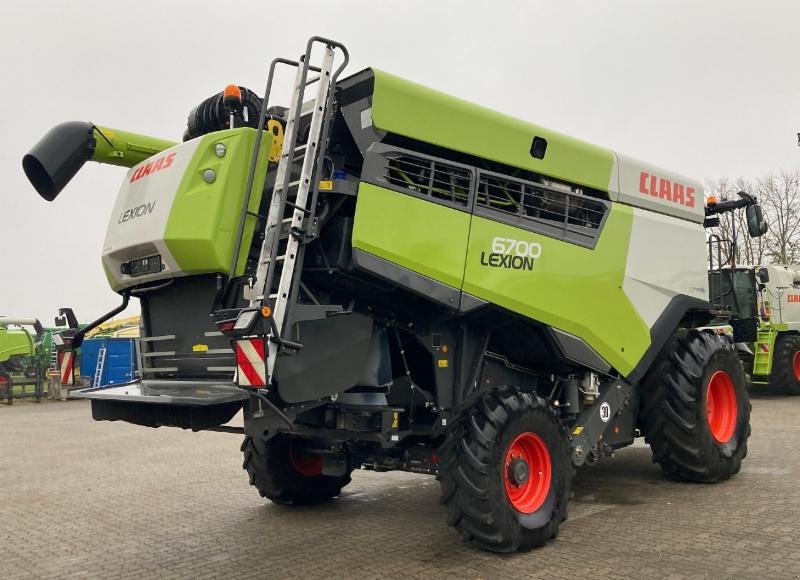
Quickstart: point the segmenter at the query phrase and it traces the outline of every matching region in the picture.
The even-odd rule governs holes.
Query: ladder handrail
[[[321,143],[324,120],[329,110],[328,98],[333,77],[326,79],[320,78],[317,95],[314,101],[315,108],[312,112],[308,141],[306,145],[299,185],[295,200],[296,207],[292,208],[291,229],[297,231],[304,224],[310,224],[303,210],[313,213],[313,208],[308,206],[309,192],[316,180],[318,153],[323,148]],[[302,261],[298,259],[300,254],[297,241],[291,238],[287,242],[287,256],[283,265],[273,314],[279,334],[283,331],[284,321],[290,308],[289,304],[294,276],[298,264],[302,265]],[[274,235],[273,248],[270,254],[269,274],[265,280],[265,295],[271,288],[271,284],[277,262],[275,258],[280,239],[280,235]],[[326,53],[321,74],[329,75],[328,67],[333,64],[334,50],[326,45]],[[281,194],[283,207],[289,190],[285,187]],[[285,178],[286,183],[292,176],[287,174]],[[299,120],[299,116],[295,116],[295,124]],[[305,78],[301,78],[301,82],[305,85]],[[291,267],[286,267],[289,262],[293,263]],[[296,140],[296,124],[294,130]]]
[[[301,59],[294,85],[292,99],[284,133],[284,140],[275,183],[273,188],[263,242],[253,286],[253,296],[250,303],[252,306],[265,304],[264,299],[268,296],[275,269],[275,256],[280,243],[280,232],[291,180],[291,166],[296,148],[296,124],[301,112],[303,95],[306,84],[308,69],[308,62],[304,55]],[[274,214],[280,214],[281,221],[276,221]],[[270,215],[274,219],[270,223]],[[266,257],[264,249],[268,249]]]
[[[256,138],[250,163],[244,195],[244,200],[236,235],[230,270],[230,278],[234,277],[238,263],[245,222],[248,214],[250,198],[260,151],[265,122],[269,105],[269,100],[275,71],[277,64],[284,64],[292,66],[299,66],[299,62],[283,58],[275,58],[270,64],[267,82],[258,121]]]
[[[284,135],[284,141],[272,196],[270,211],[283,215],[291,182],[291,171],[286,170],[294,160],[294,155],[297,143],[296,124],[300,120],[310,61],[311,51],[315,42],[326,42],[318,39],[322,37],[312,37],[307,44],[306,52],[300,59]],[[259,259],[259,264],[254,283],[251,306],[262,305],[268,303],[276,262],[275,258],[280,241],[280,232],[276,230],[280,224],[267,222],[265,230],[265,237]],[[343,62],[327,80],[331,84],[350,59],[345,48]],[[342,45],[332,40],[332,45],[325,44],[326,51],[330,51],[331,60],[335,57],[335,50]],[[304,169],[310,152],[306,146],[303,163]],[[325,102],[327,115],[330,103]],[[276,198],[278,191],[280,196]],[[319,100],[319,95],[315,102]],[[264,252],[265,247],[268,251]]]
[[[270,63],[269,71],[257,127],[257,132],[247,178],[242,209],[235,239],[229,278],[233,278],[236,274],[244,228],[249,209],[249,205],[261,144],[269,103],[275,70],[278,64],[300,67],[300,62],[278,57]],[[341,51],[343,56],[342,62],[333,74],[331,83],[334,87],[336,81],[349,62],[349,52],[343,44],[336,41],[319,36],[313,36],[308,41],[306,47],[305,60],[309,60],[314,43],[323,43]],[[305,61],[306,75],[308,69],[319,71],[318,67],[311,67]],[[304,84],[307,77],[304,75]]]
[[[282,337],[285,324],[289,321],[304,259],[304,247],[310,238],[307,230],[314,225],[320,168],[323,163],[332,113],[337,79],[349,62],[349,53],[341,43],[319,36],[313,36],[308,40],[305,53],[296,61],[277,57],[270,64],[264,97],[259,115],[240,216],[234,242],[228,286],[224,292],[229,292],[231,281],[237,274],[247,217],[252,214],[250,204],[260,157],[276,69],[280,65],[297,67],[291,97],[285,117],[284,136],[266,216],[256,215],[263,223],[263,228],[254,229],[254,235],[263,234],[255,272],[250,274],[249,307],[270,306],[272,310],[268,337],[267,375],[272,376],[277,355],[282,348],[300,348]],[[314,82],[318,84],[310,114],[307,110],[308,133],[304,144],[300,145],[300,123],[304,116],[304,100],[307,87]],[[311,64],[312,52],[317,44],[323,44],[322,62],[318,67]],[[302,159],[300,178],[292,181],[297,162]],[[320,73],[309,80],[309,70]],[[337,64],[337,55],[340,51],[342,60]]]
[[[335,49],[337,48],[343,53],[343,60],[341,64],[333,74],[332,77],[332,83],[335,83],[341,73],[346,67],[349,62],[349,52],[343,44],[327,38],[319,36],[312,36],[307,43],[306,50],[307,58],[310,58],[312,48],[314,43],[317,42],[322,43]]]

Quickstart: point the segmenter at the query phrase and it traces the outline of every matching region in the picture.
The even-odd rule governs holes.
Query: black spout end
[[[24,172],[37,192],[47,201],[53,201],[61,191],[81,168],[85,162],[91,158],[95,148],[94,125],[87,122],[67,122],[58,125],[52,129],[23,157],[22,164]]]

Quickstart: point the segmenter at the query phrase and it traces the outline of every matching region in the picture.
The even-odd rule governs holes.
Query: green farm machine
[[[37,319],[31,318],[16,318],[0,316],[0,400],[7,400],[10,405],[15,396],[28,396],[23,389],[19,392],[14,388],[34,383],[36,388],[33,395],[38,399],[41,394],[41,382],[46,365],[44,361],[42,342],[45,334],[45,330]]]
[[[343,77],[348,55],[342,44],[314,36],[300,59],[272,61],[264,98],[233,84],[192,109],[181,144],[78,122],[55,126],[23,159],[24,171],[40,195],[51,202],[87,160],[129,167],[107,228],[102,261],[111,288],[122,296],[122,305],[63,342],[62,369],[86,332],[139,299],[142,314],[138,379],[129,384],[82,390],[96,420],[243,433],[244,468],[261,495],[279,504],[310,504],[338,497],[354,469],[403,470],[437,476],[448,523],[484,549],[507,552],[538,546],[555,536],[566,515],[573,468],[593,464],[643,435],[666,475],[682,481],[717,482],[736,474],[747,451],[750,409],[745,377],[730,335],[705,328],[713,318],[706,263],[706,211],[701,184],[664,169],[465,102],[372,68]],[[291,94],[280,107],[270,101],[277,69],[295,71]],[[226,425],[243,408],[244,428]]]

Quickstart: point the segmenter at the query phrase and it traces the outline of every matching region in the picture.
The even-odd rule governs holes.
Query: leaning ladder
[[[99,387],[102,380],[102,376],[104,368],[107,349],[104,346],[99,349],[98,354],[97,362],[95,372],[92,383],[92,387]]]
[[[255,275],[250,286],[250,308],[270,306],[272,323],[268,338],[267,375],[271,376],[277,354],[283,343],[282,334],[289,318],[292,301],[296,295],[295,285],[300,281],[296,271],[302,268],[302,244],[308,227],[313,223],[317,189],[317,169],[324,156],[325,144],[322,139],[327,135],[336,80],[349,61],[347,50],[341,43],[320,37],[312,37],[308,42],[305,53],[298,62],[280,58],[271,63],[245,195],[243,218],[249,202],[249,194],[252,189],[262,134],[264,130],[275,67],[279,64],[286,64],[297,68],[275,180]],[[311,109],[311,120],[306,144],[298,145],[298,123],[303,113],[303,99],[306,88],[314,83],[318,85]],[[322,44],[324,49],[322,64],[318,67],[309,65],[314,44]],[[302,157],[302,167],[299,179],[291,181],[293,167]],[[334,72],[333,67],[337,48],[342,52],[343,60]],[[236,261],[241,238],[242,218],[234,256]],[[276,292],[271,293],[276,277],[278,281]],[[318,74],[308,79],[309,70]]]

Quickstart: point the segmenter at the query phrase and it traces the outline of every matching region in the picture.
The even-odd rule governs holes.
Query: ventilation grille
[[[477,205],[519,218],[522,226],[537,224],[545,228],[542,232],[584,243],[590,243],[598,237],[599,230],[607,211],[607,205],[600,201],[550,187],[497,174],[481,173],[479,179]]]
[[[408,190],[434,199],[448,201],[452,203],[467,207],[472,180],[473,172],[469,169],[415,156],[404,155],[400,156],[387,157],[386,161],[384,177],[386,181],[396,187]]]

